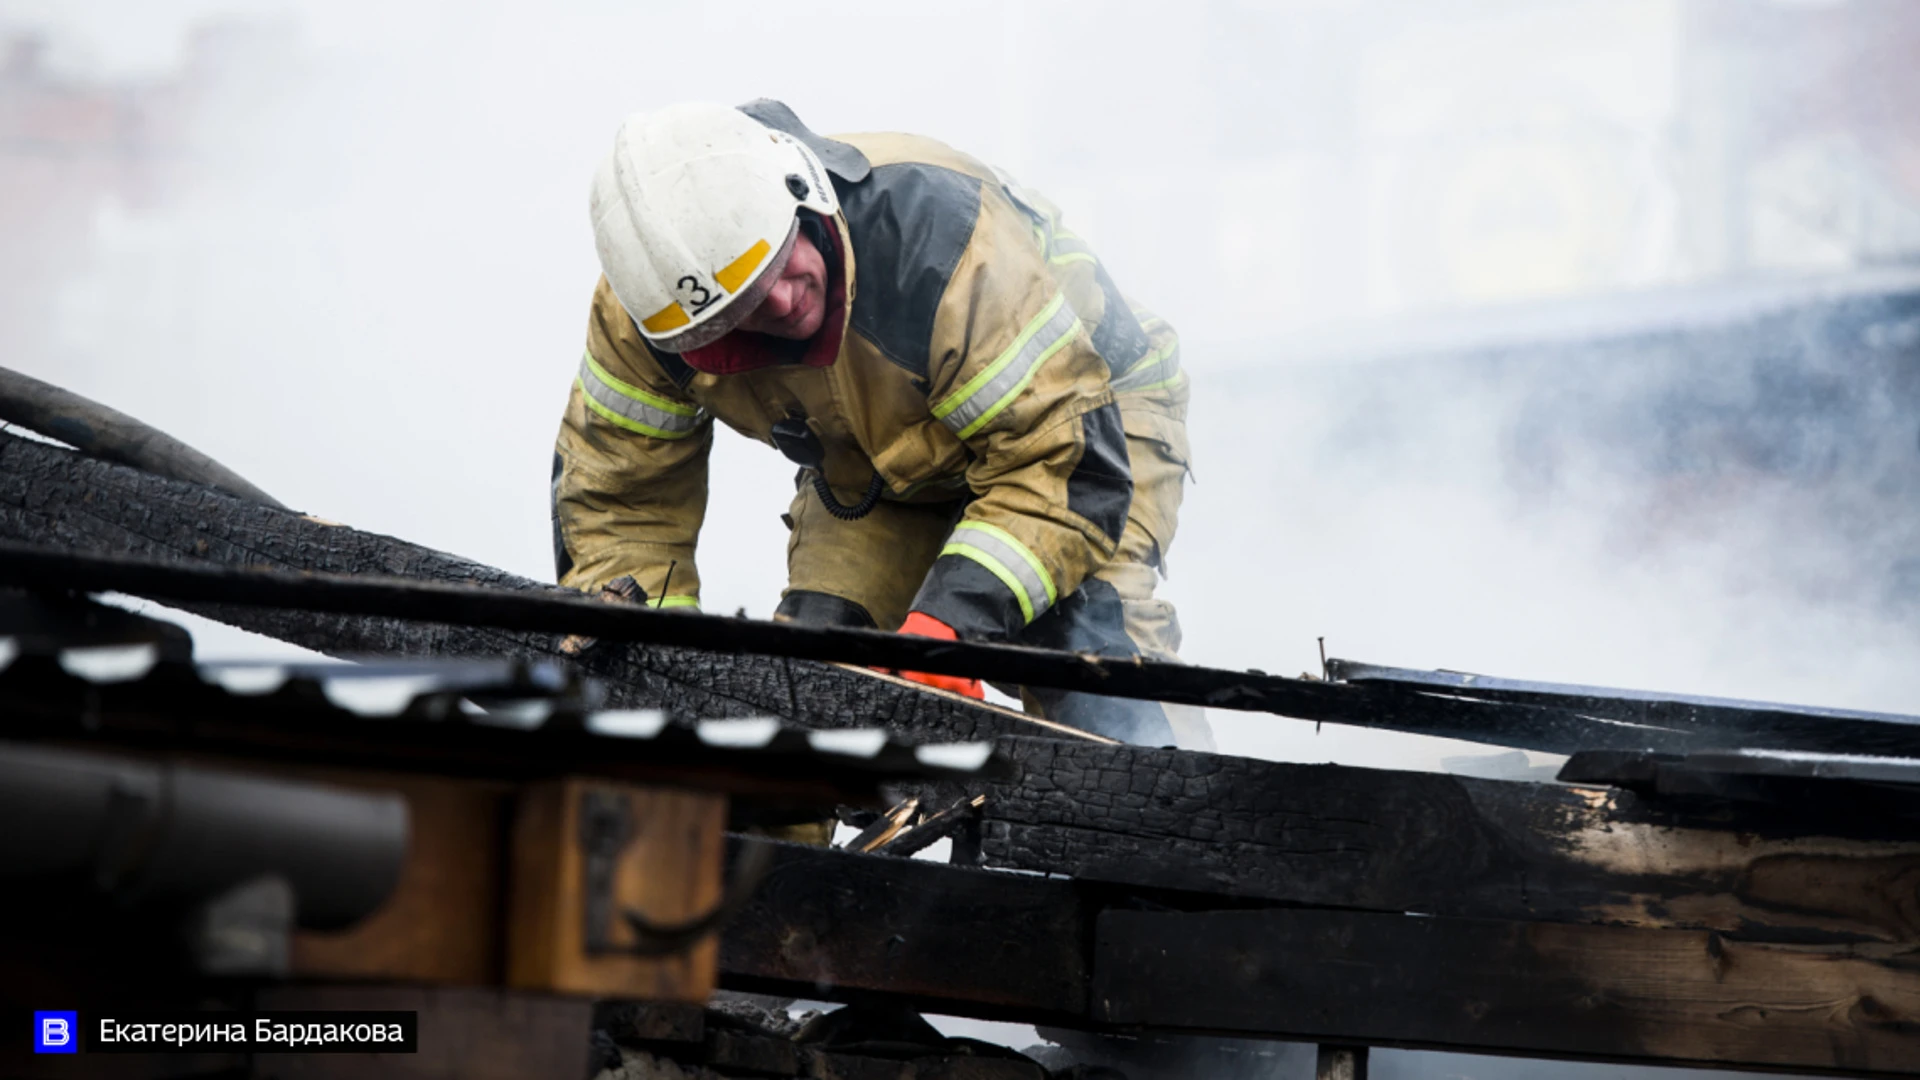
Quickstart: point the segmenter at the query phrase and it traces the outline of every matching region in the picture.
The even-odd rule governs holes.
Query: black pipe
[[[45,747],[0,744],[0,880],[68,884],[130,908],[187,909],[264,875],[282,878],[294,892],[299,925],[317,930],[349,926],[378,907],[397,884],[410,833],[405,799],[393,793],[356,792],[323,785]]]
[[[282,503],[208,456],[138,420],[75,393],[0,366],[0,420],[70,445],[88,455],[173,479],[204,484],[248,500],[287,510]]]

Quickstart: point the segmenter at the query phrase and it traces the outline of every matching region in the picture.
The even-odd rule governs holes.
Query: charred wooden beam
[[[185,481],[206,484],[243,498],[281,508],[283,504],[207,455],[123,413],[73,392],[0,366],[0,421],[16,424],[49,437],[63,440],[91,455]]]
[[[62,666],[72,650],[31,646],[0,668],[1,735],[10,740],[82,744],[101,751],[224,757],[266,765],[327,766],[525,783],[576,775],[741,795],[752,801],[812,809],[879,802],[879,787],[889,779],[970,778],[1011,774],[989,743],[952,744],[943,752],[856,732],[859,753],[846,753],[820,732],[770,723],[728,733],[732,720],[682,724],[597,710],[599,685],[581,681],[557,664],[505,660],[369,661],[356,665],[196,665],[180,660],[156,660],[140,675],[123,671],[102,682]]]
[[[1174,664],[1097,659],[1003,645],[932,642],[870,631],[799,627],[603,604],[425,549],[241,502],[193,485],[174,484],[13,438],[0,445],[10,491],[0,486],[0,539],[26,540],[64,550],[12,553],[0,566],[8,582],[124,591],[190,606],[206,604],[217,618],[328,651],[369,653],[468,652],[566,654],[554,637],[563,632],[653,646],[612,651],[601,661],[610,677],[635,687],[644,702],[704,716],[747,702],[811,726],[846,726],[842,704],[921,713],[941,735],[965,738],[1038,730],[1016,714],[817,664],[797,670],[796,662],[827,660],[985,677],[995,681],[1276,714],[1564,752],[1590,749],[1673,750],[1742,745],[1804,749],[1812,734],[1784,728],[1777,742],[1754,742],[1754,733],[1620,723],[1566,708],[1276,677]],[[1847,721],[1845,734],[1854,752],[1920,754],[1920,725],[1889,719]],[[188,567],[114,565],[97,555],[181,556],[344,577],[292,577]],[[239,604],[282,608],[272,613],[239,611]],[[414,580],[365,580],[367,573]],[[418,620],[457,625],[421,628]],[[236,543],[232,520],[246,527]]]
[[[1278,909],[1257,911],[1189,913],[1106,911],[1099,916],[1093,967],[1093,1020],[1112,1024],[1339,1042],[1520,1053],[1632,1062],[1791,1069],[1857,1076],[1906,1075],[1920,1069],[1920,947],[1797,946],[1730,941],[1714,933]]]
[[[1456,700],[1573,711],[1602,722],[1642,732],[1642,746],[1648,750],[1702,745],[1704,738],[1726,749],[1759,748],[1820,752],[1842,748],[1853,754],[1902,753],[1896,748],[1904,729],[1920,730],[1920,717],[1626,689],[1545,683],[1447,671],[1423,671],[1382,666],[1334,658],[1328,661],[1330,677],[1377,692],[1383,701],[1403,702],[1415,707],[1437,695]]]
[[[1161,910],[1121,891],[1093,892],[1085,883],[969,870],[923,862],[783,845],[777,872],[721,943],[722,985],[838,1000],[884,993],[939,1012],[1097,1030],[1192,1031],[1341,1043],[1505,1052],[1637,1062],[1780,1068],[1847,1075],[1887,1075],[1920,1069],[1920,947],[1909,944],[1786,944],[1737,941],[1716,933],[1292,908],[1184,912]]]
[[[723,987],[837,1000],[874,993],[903,998],[926,1010],[1034,1023],[1081,1023],[1086,1011],[1087,950],[1091,937],[1091,914],[1081,890],[1067,881],[946,866],[933,862],[781,844],[772,868],[752,901],[724,933],[719,957]]]
[[[82,553],[338,574],[376,574],[565,597],[569,592],[432,549],[236,498],[208,487],[161,477],[0,433],[0,538]],[[808,727],[880,726],[930,739],[965,740],[1040,730],[1021,715],[897,680],[820,663],[753,656],[724,656],[697,649],[660,645],[603,648],[586,665],[608,683],[613,705],[662,709],[688,717],[777,716]],[[505,656],[564,659],[561,634],[439,624],[408,619],[192,603],[179,605],[223,622],[335,656]]]
[[[1557,775],[1565,782],[1617,786],[1665,800],[1711,800],[1791,806],[1803,812],[1808,807],[1842,814],[1854,821],[1882,822],[1895,829],[1902,818],[1906,833],[1920,835],[1920,759],[1833,753],[1777,751],[1714,751],[1680,755],[1591,750],[1572,756]]]
[[[0,546],[0,585],[94,592],[117,591],[177,604],[261,607],[362,618],[405,619],[530,633],[565,633],[561,654],[575,656],[584,640],[690,647],[721,655],[749,654],[971,676],[998,683],[1048,687],[1120,697],[1278,713],[1285,716],[1532,745],[1545,738],[1555,746],[1645,745],[1640,736],[1593,723],[1573,713],[1502,704],[1462,705],[1445,698],[1419,698],[1382,710],[1366,690],[1340,685],[1129,658],[1114,659],[1001,644],[950,642],[863,629],[805,626],[663,611],[639,605],[610,604],[563,590],[515,590],[374,576],[170,564],[17,545]],[[1893,741],[1909,735],[1920,750],[1920,735],[1895,726],[1887,734]]]
[[[1711,929],[1748,938],[1920,942],[1920,841],[1901,820],[1823,817],[1803,803],[1774,809],[1720,805],[1675,808],[1617,789],[1521,783],[1326,765],[1302,765],[1134,747],[1009,738],[1001,743],[1018,768],[1019,780],[987,786],[981,853],[989,865],[1052,872],[1123,885],[1392,912]]]

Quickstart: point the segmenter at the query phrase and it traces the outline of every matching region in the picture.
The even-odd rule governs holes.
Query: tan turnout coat
[[[827,450],[823,473],[844,503],[856,502],[878,472],[886,505],[949,504],[959,516],[940,523],[939,547],[910,603],[973,638],[1008,638],[1121,554],[1141,567],[1158,565],[1172,536],[1185,462],[1187,388],[1172,327],[1123,299],[1087,245],[1061,225],[1057,209],[984,164],[933,140],[900,133],[838,136],[866,156],[872,172],[856,181],[836,176],[849,300],[839,357],[828,367],[778,366],[732,375],[706,375],[649,348],[603,278],[593,296],[585,351],[557,441],[554,482],[556,549],[563,584],[588,589],[630,573],[658,604],[697,605],[701,585],[695,550],[706,507],[713,420],[771,446],[771,426],[787,416],[804,416]],[[1136,499],[1133,478],[1144,453],[1173,486]],[[871,614],[886,629],[904,613],[894,608]],[[884,563],[895,553],[874,549],[869,558]]]

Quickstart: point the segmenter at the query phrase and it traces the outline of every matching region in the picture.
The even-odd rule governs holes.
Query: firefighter
[[[1187,388],[1172,327],[1122,296],[1101,263],[1048,201],[992,168],[934,140],[899,133],[819,137],[781,103],[763,99],[738,108],[690,103],[628,117],[591,185],[591,217],[602,274],[592,300],[586,346],[557,441],[552,488],[556,568],[562,585],[591,590],[630,574],[654,606],[698,608],[700,585],[694,550],[705,512],[713,419],[778,449],[802,468],[789,513],[788,580],[775,619],[1174,661],[1180,635],[1173,607],[1152,594],[1173,537],[1188,462]],[[1156,704],[1037,689],[1021,691],[1028,712],[1132,743],[1206,745],[1204,722]],[[982,697],[977,681],[903,672],[926,685]]]

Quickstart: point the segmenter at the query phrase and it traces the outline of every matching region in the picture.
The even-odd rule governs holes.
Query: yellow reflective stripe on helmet
[[[594,359],[589,351],[584,354],[577,380],[586,404],[598,415],[619,427],[653,437],[672,440],[683,438],[695,431],[703,420],[698,409],[656,395],[614,377]]]
[[[1147,356],[1119,376],[1110,380],[1114,392],[1136,392],[1158,388],[1174,382],[1182,376],[1178,346],[1175,342]]]
[[[676,300],[641,322],[642,328],[649,333],[658,334],[677,329],[686,325],[691,321],[690,317]]]
[[[1080,319],[1065,303],[1064,294],[1058,294],[1023,330],[1005,352],[932,409],[932,414],[963,439],[971,437],[999,415],[1031,381],[1040,364],[1066,344],[1080,328]]]
[[[984,522],[965,521],[957,525],[941,553],[965,557],[986,568],[1014,594],[1026,622],[1030,622],[1054,603],[1057,597],[1052,577],[1038,557],[1025,545],[1001,528]]]
[[[714,275],[715,280],[730,293],[738,293],[771,250],[769,243],[762,239],[755,242],[744,254]]]

